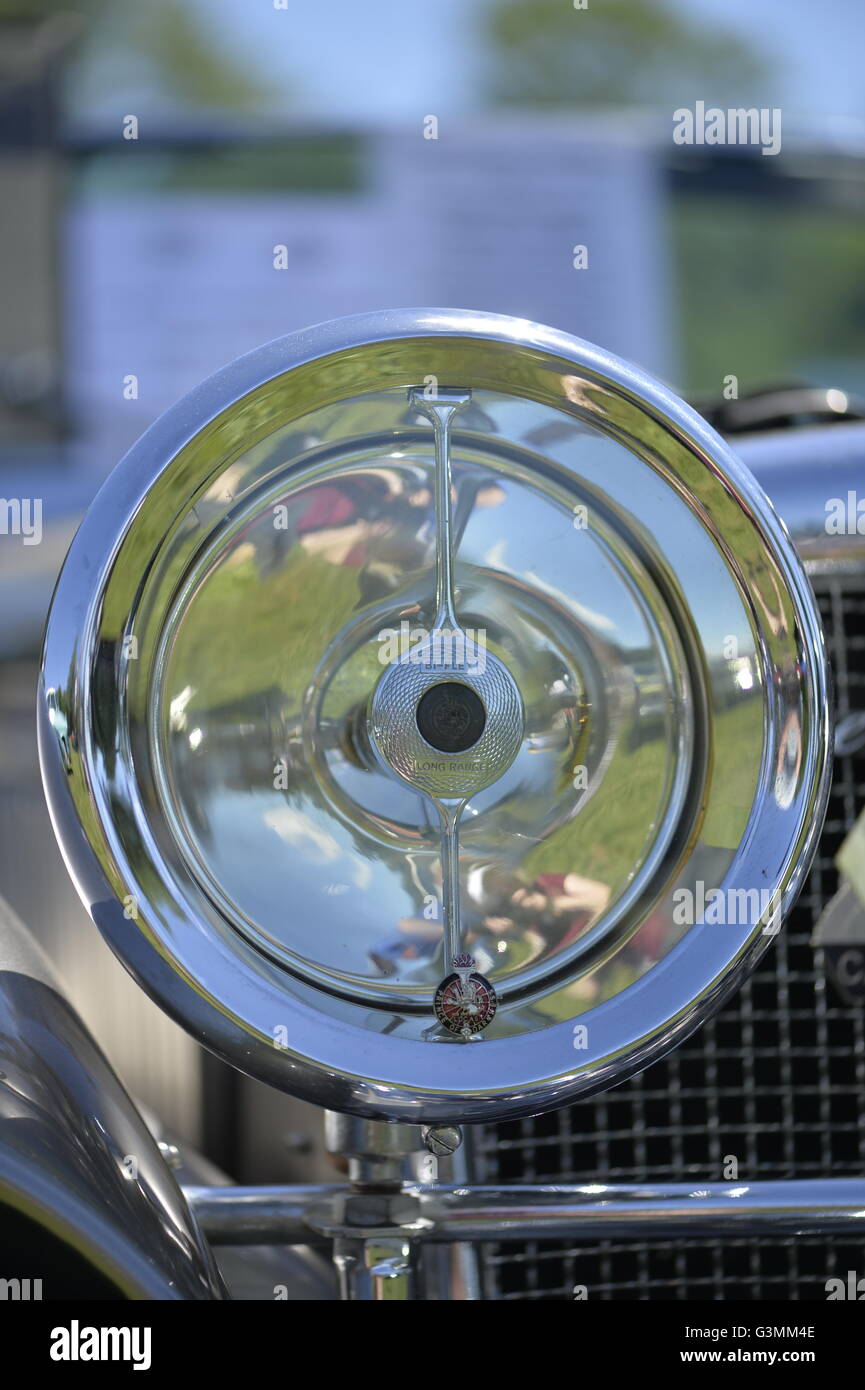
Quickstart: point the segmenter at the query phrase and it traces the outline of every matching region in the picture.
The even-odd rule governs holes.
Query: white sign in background
[[[73,455],[90,475],[102,476],[161,410],[219,367],[270,338],[325,319],[377,308],[424,305],[483,309],[534,319],[586,337],[664,376],[672,367],[661,163],[648,146],[623,138],[580,137],[557,123],[474,126],[433,139],[387,131],[369,137],[368,186],[358,194],[141,193],[83,195],[68,217],[66,253],[69,391],[80,434]],[[275,246],[286,246],[286,269],[274,268]],[[576,246],[586,246],[587,268],[573,266]]]

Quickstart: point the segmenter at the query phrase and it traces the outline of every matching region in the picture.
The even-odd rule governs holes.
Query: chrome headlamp
[[[470,1121],[535,1112],[619,1081],[680,1041],[733,989],[777,929],[805,877],[829,792],[829,716],[824,646],[813,597],[786,533],[760,488],[707,424],[658,383],[590,344],[522,320],[464,311],[372,313],[291,335],[231,364],[163,416],[110,476],[77,534],[57,587],[46,637],[40,711],[40,756],[55,827],[74,880],[97,925],[144,989],[207,1046],[259,1079],[336,1110],[410,1121]]]

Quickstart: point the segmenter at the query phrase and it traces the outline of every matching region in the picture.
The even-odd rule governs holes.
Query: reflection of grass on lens
[[[629,792],[604,805],[602,822],[595,803],[543,842],[526,860],[525,871],[534,875],[566,872],[565,866],[574,865],[579,873],[606,883],[620,883],[630,867],[622,847],[635,842],[635,834],[646,827],[647,797],[661,772],[664,747],[657,743],[636,750],[627,777]],[[716,761],[712,772],[716,801],[698,831],[705,846],[734,849],[742,839],[756,789],[762,743],[762,702],[750,700],[724,711],[716,717],[716,729],[726,748],[735,748],[735,754]],[[579,1016],[574,1006],[589,1009],[629,987],[643,973],[644,963],[626,951],[606,965],[601,991],[594,995],[592,986],[580,979],[535,1003],[535,1009],[555,1023]]]
[[[524,859],[524,872],[530,881],[544,874],[576,873],[609,885],[620,884],[634,866],[634,847],[642,843],[648,849],[654,834],[652,822],[668,756],[666,745],[660,740],[636,748],[619,774],[616,787],[605,786],[605,796],[590,800],[584,811],[552,833]],[[727,748],[735,748],[736,754],[716,761],[712,771],[714,802],[700,830],[701,840],[714,847],[736,848],[742,839],[755,792],[762,744],[762,702],[744,699],[742,703],[715,716],[716,735]]]
[[[219,708],[278,687],[291,708],[299,710],[305,688],[331,637],[346,621],[358,602],[358,570],[348,566],[336,566],[323,558],[294,550],[277,571],[261,576],[253,558],[219,568],[205,583],[183,619],[172,656],[171,686],[174,692],[191,685],[196,691],[195,705]],[[375,664],[375,650],[370,651],[370,662]]]
[[[575,873],[605,884],[617,884],[633,866],[634,846],[647,838],[669,754],[665,745],[657,741],[638,747],[628,759],[626,769],[611,767],[606,776],[616,778],[617,785],[612,787],[605,778],[603,797],[591,798],[584,810],[545,838],[525,858],[523,868],[527,878],[532,881],[541,875]]]

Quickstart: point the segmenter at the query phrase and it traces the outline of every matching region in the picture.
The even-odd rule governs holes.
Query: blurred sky
[[[389,119],[415,118],[420,108],[437,113],[468,113],[482,106],[483,39],[481,29],[486,0],[371,0],[322,0],[301,4],[291,0],[287,10],[273,10],[272,0],[188,0],[198,8],[206,25],[216,25],[232,45],[247,49],[253,62],[285,81],[285,97],[274,105],[314,116]],[[865,85],[861,61],[865,31],[865,0],[672,0],[668,2],[693,21],[701,18],[743,35],[772,59],[776,73],[753,98],[755,106],[781,106],[787,115],[865,116]]]
[[[250,69],[270,79],[275,90],[266,114],[371,123],[416,120],[420,114],[465,115],[485,108],[484,80],[489,53],[483,20],[491,0],[296,0],[288,0],[288,9],[275,10],[272,0],[183,0],[184,7],[199,14],[202,28],[230,52],[247,59]],[[753,95],[751,105],[782,107],[786,121],[801,116],[807,126],[818,116],[865,118],[865,90],[861,62],[865,32],[865,0],[665,0],[692,24],[701,22],[742,37],[771,62],[772,74]],[[116,118],[117,101],[138,103],[141,110],[158,111],[163,103],[155,91],[124,79],[122,94],[112,80],[113,64],[109,54],[93,86],[77,95],[75,116],[85,119]],[[702,96],[716,102],[716,95],[690,91],[681,98],[688,105]],[[606,0],[589,0],[589,6],[602,8]],[[572,0],[559,0],[566,11]]]

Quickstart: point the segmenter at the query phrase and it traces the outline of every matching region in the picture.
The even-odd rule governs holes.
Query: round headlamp
[[[429,310],[376,313],[293,334],[233,363],[161,417],[110,476],[76,536],[59,581],[46,634],[40,711],[40,754],[54,825],[79,892],[107,941],[146,990],[207,1046],[257,1078],[337,1110],[410,1121],[470,1121],[535,1112],[619,1081],[682,1039],[732,989],[778,929],[808,869],[828,795],[829,716],[824,648],[813,597],[788,537],[762,491],[717,435],[669,391],[596,347],[528,322],[480,313]]]

